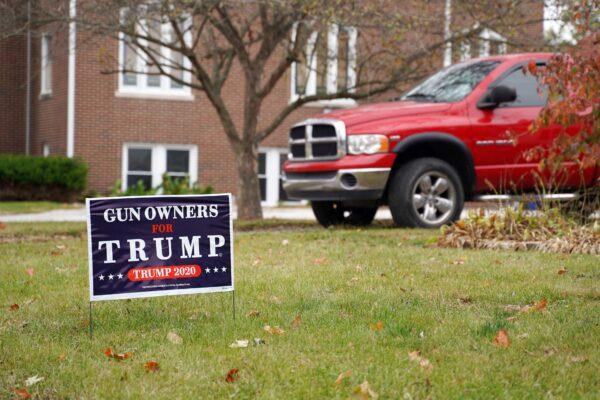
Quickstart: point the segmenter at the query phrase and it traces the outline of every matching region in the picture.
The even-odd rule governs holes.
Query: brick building
[[[0,42],[0,133],[0,152],[39,155],[63,155],[80,157],[89,164],[88,188],[103,193],[121,179],[123,187],[142,179],[147,185],[158,186],[164,171],[175,176],[188,175],[190,179],[204,185],[210,184],[219,192],[236,192],[237,180],[233,153],[226,139],[217,116],[204,94],[175,84],[165,77],[121,74],[103,74],[99,52],[106,52],[121,62],[137,62],[120,42],[109,39],[92,39],[72,24],[67,29],[57,32],[35,31],[29,42],[26,36],[13,37]],[[259,173],[264,204],[273,205],[285,198],[280,186],[280,167],[287,154],[287,129],[295,122],[328,109],[355,106],[355,101],[342,99],[306,105],[290,116],[281,127],[262,143],[260,150]],[[482,28],[479,38],[440,50],[432,69],[471,57],[506,52],[511,46],[501,34]],[[327,86],[328,77],[320,76],[319,68],[303,76],[300,72],[302,67],[294,65],[263,105],[264,118],[269,118],[269,110],[288,102],[297,96],[297,88],[302,87],[309,93]],[[324,46],[334,46],[345,70],[337,69],[347,83],[352,84],[353,74],[352,55],[361,49],[356,48],[357,29],[332,27]],[[451,0],[434,1],[433,10],[441,21],[447,21],[447,34],[466,28],[452,21],[466,21],[457,14],[453,17]],[[242,118],[243,100],[237,94],[242,74],[234,68],[230,81],[225,88],[227,104]],[[539,15],[540,23],[528,26],[520,35],[535,43],[541,43],[543,4],[534,1],[529,11],[534,17]],[[71,12],[75,11],[75,1],[71,0]]]

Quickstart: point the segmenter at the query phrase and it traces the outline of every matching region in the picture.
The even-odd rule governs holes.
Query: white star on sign
[[[210,268],[206,268],[205,271],[206,273],[210,273],[211,271],[211,269]]]
[[[109,280],[113,280],[114,276],[113,274],[109,274],[108,276]]]
[[[100,282],[101,281],[104,280],[104,275],[101,274],[99,277]]]
[[[218,272],[218,268],[216,267],[212,270],[216,273]]]
[[[120,273],[117,275],[118,279],[122,279],[123,278],[123,274],[121,273]]]
[[[222,272],[226,272],[227,268],[225,267],[223,267],[221,268]]]

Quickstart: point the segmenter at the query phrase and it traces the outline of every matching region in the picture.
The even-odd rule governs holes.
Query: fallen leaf
[[[285,239],[283,239],[281,244],[284,246],[287,246],[289,244],[289,240]]]
[[[547,300],[546,298],[542,298],[541,300],[533,305],[533,310],[538,311],[542,311],[546,310],[547,304]]]
[[[254,338],[254,345],[257,346],[264,345],[265,343],[265,341],[263,339],[259,338]]]
[[[12,311],[16,311],[19,310],[20,306],[19,305],[15,303],[14,305],[13,303],[10,307],[11,312]]]
[[[252,310],[246,314],[246,317],[258,317],[260,314],[261,313],[257,310]]]
[[[327,262],[327,258],[325,257],[318,257],[320,258],[316,258],[313,260],[313,264],[318,265],[325,264],[323,263]]]
[[[350,370],[346,370],[338,375],[337,379],[334,381],[334,385],[338,386],[342,383],[344,379],[349,377],[352,375],[352,371]]]
[[[264,330],[273,335],[282,335],[286,332],[278,326],[274,326],[272,327],[268,325],[264,325]]]
[[[585,356],[571,356],[569,359],[569,361],[573,363],[585,362],[589,359]]]
[[[181,344],[183,340],[176,332],[172,331],[167,334],[167,338],[171,343],[176,344]]]
[[[281,300],[276,296],[272,295],[274,296],[271,296],[270,301],[276,304],[281,304]]]
[[[420,351],[416,350],[409,353],[408,356],[410,361],[418,363],[420,367],[428,371],[432,369],[434,367],[433,366],[427,358],[423,357],[420,355]]]
[[[465,259],[457,259],[452,262],[453,265],[464,265],[465,263]]]
[[[370,329],[373,331],[380,331],[383,329],[383,325],[382,321],[379,321],[373,324],[372,322],[370,325]]]
[[[231,383],[238,379],[238,374],[239,370],[237,368],[233,368],[229,370],[225,378],[226,382]]]
[[[26,271],[29,276],[33,276],[34,274],[34,268],[27,268]]]
[[[560,268],[558,271],[558,275],[562,275],[566,273],[567,271],[568,270],[564,267]]]
[[[301,323],[301,317],[300,315],[296,315],[296,316],[292,322],[291,325],[292,329],[297,329],[300,327]]]
[[[31,398],[31,394],[26,390],[28,389],[22,389],[12,388],[12,391],[21,399],[29,399]]]
[[[471,304],[473,302],[471,298],[472,297],[466,296],[468,297],[461,297],[460,300],[463,304]]]
[[[58,250],[54,250],[49,253],[53,256],[58,256],[62,254],[62,252]]]
[[[6,224],[2,222],[0,222],[0,230],[2,230],[6,228]]]
[[[104,353],[107,357],[112,358],[118,360],[124,360],[129,358],[134,354],[131,352],[119,353],[115,353],[110,347],[105,349]]]
[[[25,382],[26,386],[31,386],[39,382],[44,380],[44,378],[37,375],[34,375],[34,376],[27,378]]]
[[[155,361],[149,361],[144,364],[144,368],[149,372],[155,372],[159,370],[159,364]]]
[[[493,344],[499,347],[506,348],[510,347],[510,342],[508,334],[506,330],[502,329],[497,332],[497,333],[493,340]]]
[[[59,361],[64,361],[66,359],[67,355],[66,353],[61,353],[58,357]]]
[[[253,261],[252,266],[258,266],[258,264],[259,264],[261,260],[259,256],[258,258],[257,258]]]
[[[353,398],[358,399],[365,400],[372,399],[376,399],[378,398],[378,394],[371,388],[369,383],[367,382],[369,381],[364,381],[364,382],[357,386],[353,391]]]
[[[358,272],[363,272],[363,268],[359,265],[358,264],[355,268],[355,271]]]
[[[236,340],[228,346],[231,348],[244,348],[248,347],[249,341],[249,340],[244,339],[242,340]]]

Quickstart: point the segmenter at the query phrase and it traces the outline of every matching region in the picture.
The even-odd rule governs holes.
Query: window
[[[121,33],[119,44],[119,63],[121,71],[119,75],[119,89],[118,94],[137,94],[164,97],[192,98],[190,87],[184,85],[179,81],[191,82],[190,62],[181,53],[142,38],[135,39],[139,41],[139,46],[147,48],[152,57],[149,56],[139,49],[131,37]],[[136,15],[130,18],[139,18],[132,23],[139,35],[154,38],[162,42],[177,44],[177,39],[170,22],[156,13],[152,13],[148,6],[140,7]],[[182,20],[181,27],[185,40],[189,42],[192,38],[190,29],[191,19]],[[130,15],[128,9],[122,9],[121,14],[122,23],[126,24]],[[172,75],[173,78],[161,74],[159,64],[166,73]],[[158,65],[151,58],[157,59]]]
[[[42,147],[42,154],[44,157],[48,157],[50,154],[50,145],[48,143],[44,143]]]
[[[547,100],[547,87],[541,85],[537,77],[523,70],[522,68],[518,68],[509,73],[506,77],[500,79],[493,85],[496,86],[503,85],[515,89],[517,94],[517,98],[514,102],[503,104],[502,107],[541,107],[545,105]]]
[[[267,198],[267,182],[266,167],[266,163],[267,153],[263,151],[259,152],[258,165],[258,169],[259,187],[260,191],[261,201],[266,202]]]
[[[122,190],[136,185],[141,181],[146,188],[153,188],[159,186],[162,182],[162,177],[165,173],[174,178],[180,178],[189,177],[190,185],[197,181],[197,150],[196,146],[153,144],[134,144],[125,144],[123,148],[123,171]]]
[[[466,97],[481,81],[499,65],[499,61],[485,61],[475,62],[471,61],[465,63],[452,65],[436,73],[408,92],[401,98],[404,100],[427,102],[454,102],[459,101]]]
[[[333,93],[345,90],[352,91],[356,84],[356,52],[357,32],[356,28],[332,25],[325,31],[313,32],[305,39],[307,43],[305,51],[301,56],[301,60],[291,65],[291,101],[294,101],[300,97],[306,95]],[[356,104],[354,100],[347,99],[338,99],[323,102],[319,104],[347,106]],[[297,29],[293,34],[293,41],[296,37]]]
[[[506,40],[503,36],[492,30],[486,28],[481,30],[480,30],[478,34],[460,41],[455,49],[454,55],[454,59],[458,61],[465,61],[475,57],[485,57],[493,55],[497,55],[506,54],[507,50]]]
[[[41,40],[41,70],[40,75],[41,79],[40,86],[40,95],[48,95],[52,93],[52,56],[51,51],[52,37],[48,34],[43,34]]]

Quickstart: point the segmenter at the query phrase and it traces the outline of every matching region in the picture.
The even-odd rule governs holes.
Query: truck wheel
[[[358,207],[344,208],[340,203],[328,201],[316,201],[311,203],[314,214],[317,220],[322,226],[327,227],[334,225],[347,224],[355,226],[367,226],[373,221],[378,207]]]
[[[461,180],[454,168],[444,161],[436,158],[421,158],[409,162],[401,167],[391,179],[389,191],[389,205],[395,224],[399,226],[434,228],[456,221],[460,216],[464,203],[464,194]]]
[[[343,210],[340,203],[329,201],[312,201],[311,204],[313,212],[318,222],[324,227],[328,227],[332,225],[338,225],[344,222],[344,215]]]

